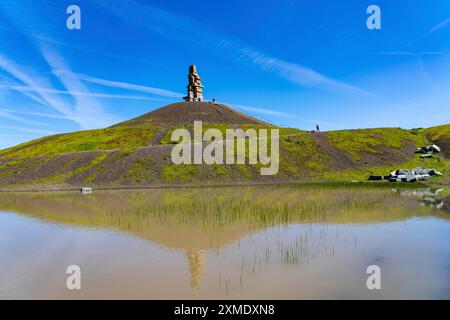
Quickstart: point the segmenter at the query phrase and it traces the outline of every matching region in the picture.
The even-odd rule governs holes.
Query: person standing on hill
[[[320,129],[319,124],[316,124],[316,132],[320,132]]]

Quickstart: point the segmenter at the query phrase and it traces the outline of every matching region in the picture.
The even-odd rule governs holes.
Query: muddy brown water
[[[439,190],[400,190],[381,188],[260,186],[230,188],[103,191],[83,196],[74,192],[44,193],[18,193],[0,194],[0,299],[80,299],[132,298],[149,299],[333,299],[450,298],[450,214],[440,205]],[[68,290],[66,269],[70,265],[78,265],[81,270],[81,290]],[[381,289],[368,290],[366,283],[370,264],[379,266],[381,273]]]

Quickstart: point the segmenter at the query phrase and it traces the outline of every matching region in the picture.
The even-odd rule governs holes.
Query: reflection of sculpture
[[[189,271],[191,275],[191,288],[196,290],[199,286],[201,280],[205,271],[205,261],[204,250],[198,249],[189,249],[187,253],[189,264]]]
[[[188,95],[183,99],[186,101],[203,101],[203,86],[201,83],[201,79],[197,72],[196,66],[192,64],[189,68],[188,83],[187,90],[188,88]]]

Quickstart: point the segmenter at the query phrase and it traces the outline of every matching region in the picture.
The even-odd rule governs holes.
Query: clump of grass
[[[24,162],[30,158],[27,157],[24,157],[20,158],[14,159],[7,161],[6,161],[2,164],[0,164],[0,170],[11,167],[16,166]]]
[[[163,167],[163,177],[165,181],[170,182],[191,182],[197,179],[195,175],[198,169],[197,166],[190,164],[182,164],[178,165],[170,164]]]
[[[154,160],[150,158],[140,159],[135,161],[134,165],[129,169],[124,178],[129,178],[133,182],[139,183],[144,182],[154,181],[157,179],[156,164]]]

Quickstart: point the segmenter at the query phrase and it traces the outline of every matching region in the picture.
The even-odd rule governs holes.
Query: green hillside
[[[121,126],[102,129],[81,131],[71,133],[54,135],[34,140],[0,151],[0,157],[31,157],[41,155],[55,155],[59,154],[101,150],[128,149],[133,149],[148,145],[159,128],[151,125],[144,126],[125,127]]]
[[[369,174],[385,175],[397,168],[433,167],[443,172],[444,176],[434,181],[449,181],[450,125],[423,129],[405,130],[398,128],[382,128],[334,131],[318,133],[280,127],[280,172],[274,176],[260,176],[260,165],[173,165],[169,155],[173,146],[170,139],[173,129],[183,127],[193,132],[190,124],[164,122],[166,109],[162,108],[153,113],[107,128],[54,135],[38,139],[0,151],[0,187],[7,188],[77,187],[81,185],[102,186],[139,186],[173,184],[202,184],[289,181],[336,181],[365,180]],[[258,123],[252,118],[242,116],[222,107],[216,106],[206,105],[193,105],[194,111],[186,116],[186,122],[194,120],[198,115],[197,108],[212,109],[208,122],[204,123],[203,130],[213,127],[225,132],[227,128],[236,128],[227,119],[240,123],[239,127],[245,130],[249,128],[276,128],[268,124]],[[436,142],[443,149],[443,153],[430,159],[422,159],[414,153],[415,148]],[[176,109],[172,105],[170,111],[171,116]],[[212,123],[223,119],[226,123]],[[186,114],[186,108],[179,110]]]
[[[438,145],[443,149],[443,153],[446,158],[450,158],[450,125],[441,125],[443,126],[438,126],[423,130],[428,140],[432,141]]]

